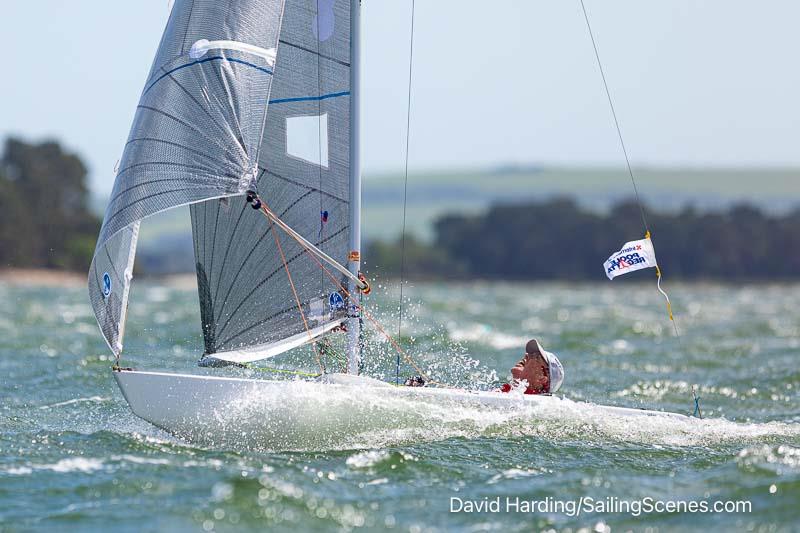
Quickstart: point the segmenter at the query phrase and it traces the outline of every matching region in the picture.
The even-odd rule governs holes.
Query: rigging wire
[[[432,380],[420,368],[411,357],[400,345],[382,326],[378,320],[361,305],[358,308],[395,349],[429,384],[440,385],[440,382]],[[309,243],[297,235],[287,231],[284,227],[278,224],[278,227],[282,229],[300,245],[308,255],[312,258],[338,289],[342,291],[342,295],[349,299],[351,298],[350,292],[339,279],[336,278],[312,249]],[[257,194],[254,198],[260,202],[259,210],[272,222],[275,215],[269,209]],[[315,348],[315,355],[319,356]],[[321,369],[322,365],[320,361]]]
[[[360,304],[359,309],[373,324],[378,331],[390,342],[397,352],[400,355],[416,370],[419,375],[425,379],[426,383],[433,384],[441,384],[440,382],[432,380],[420,368],[411,357],[400,345],[383,327],[378,320]],[[341,290],[345,297],[350,298],[350,293],[347,289],[330,271],[306,245],[299,241],[304,248],[306,252],[316,261],[319,266]]]
[[[398,353],[398,357],[401,355],[417,372],[428,384],[441,384],[429,378],[413,360],[409,354],[400,346],[399,342],[392,337],[383,327],[380,323],[363,305],[359,305],[359,310],[372,322],[374,326],[392,345]],[[301,243],[304,247],[306,252],[316,261],[319,266],[331,279],[339,288],[345,297],[351,298],[350,292],[347,289],[328,269],[310,249]]]
[[[600,57],[598,49],[585,5],[584,0],[580,0],[581,5],[584,17],[592,44],[596,60],[601,76],[619,140],[625,159],[628,173],[632,184],[644,227],[647,233],[649,229],[644,209],[642,204],[626,146],[621,132],[621,128],[619,122]]]
[[[625,160],[627,169],[640,213],[645,232],[646,238],[650,240],[651,234],[628,153],[621,130],[621,128],[603,67],[599,52],[586,8],[584,0],[580,0],[581,7],[591,41],[597,65],[600,72],[603,84],[619,141]],[[656,264],[657,286],[659,291],[666,300],[670,320],[681,351],[685,353],[683,342],[675,319],[672,310],[670,299],[661,286],[662,272]],[[695,414],[702,418],[699,403],[700,399],[697,395],[693,384],[691,390],[695,407]]]
[[[270,230],[272,233],[284,267],[295,301],[303,322],[306,332],[309,337],[309,340],[313,340],[304,311],[291,274],[289,268],[278,234],[275,230],[275,226],[273,221],[269,216]],[[317,364],[320,368],[321,373],[325,373],[325,368],[323,364],[318,350],[316,344],[312,342],[312,346]],[[266,216],[266,204],[259,198],[261,203],[260,209]]]
[[[412,97],[414,26],[415,4],[415,0],[411,0],[411,23],[410,28],[409,51],[408,83],[405,152],[402,225],[401,234],[401,255],[400,278],[399,306],[398,329],[398,341],[401,337],[403,316],[403,291],[405,268],[406,221],[407,215],[407,201],[408,173],[410,138],[410,124]],[[399,384],[400,355],[398,351],[396,362],[396,384]]]

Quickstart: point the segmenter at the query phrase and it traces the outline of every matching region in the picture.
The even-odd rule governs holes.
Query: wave
[[[112,399],[108,397],[92,396],[93,397],[80,398],[76,398],[56,403],[39,406],[39,409],[46,410],[50,409],[74,404],[83,403],[101,403],[106,402]]]
[[[103,460],[92,458],[72,457],[59,460],[55,463],[45,464],[36,464],[32,463],[27,465],[6,467],[0,471],[6,474],[14,476],[21,476],[28,475],[36,471],[50,471],[58,473],[71,473],[76,472],[85,473],[89,473],[103,469],[104,465]]]

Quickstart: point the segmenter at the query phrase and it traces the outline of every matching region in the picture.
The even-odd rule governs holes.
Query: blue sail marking
[[[209,61],[222,60],[242,64],[271,75],[272,71],[270,70],[245,61],[233,58],[227,58],[220,56],[213,56],[182,65],[168,71],[160,76],[154,81],[144,90],[143,95],[147,93],[153,86],[167,76],[179,70]]]
[[[309,101],[319,101],[327,99],[345,96],[349,96],[351,91],[344,91],[342,92],[332,93],[326,94],[319,96],[313,96],[299,97],[278,99],[270,100],[268,104],[276,104],[296,102]]]

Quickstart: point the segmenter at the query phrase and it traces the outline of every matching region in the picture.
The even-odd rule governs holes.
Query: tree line
[[[605,280],[603,261],[626,241],[643,238],[644,228],[638,203],[625,200],[604,213],[588,210],[570,198],[495,205],[480,215],[451,214],[440,217],[434,224],[434,239],[429,244],[406,234],[405,243],[373,241],[365,248],[363,256],[372,276],[397,277],[402,267],[408,279]],[[0,267],[37,267],[87,271],[100,225],[100,219],[90,211],[86,168],[78,156],[66,151],[54,141],[32,144],[13,138],[6,140],[0,161]],[[678,212],[665,212],[644,207],[660,266],[671,277],[687,279],[749,280],[790,280],[800,278],[800,208],[785,214],[770,214],[744,203],[714,212],[687,207]],[[652,276],[652,270],[629,274],[633,276]]]
[[[495,205],[482,215],[449,214],[435,221],[435,238],[430,245],[406,235],[404,271],[408,278],[538,280],[606,280],[602,263],[625,242],[643,238],[645,232],[639,205],[629,200],[617,204],[606,213],[593,212],[583,208],[573,199],[561,198],[513,205]],[[723,210],[701,212],[691,207],[670,213],[644,208],[659,264],[671,278],[734,280],[787,280],[800,278],[800,208],[784,215],[771,215],[751,205],[736,205]],[[392,243],[372,242],[363,256],[379,275],[398,276],[401,268],[401,240]],[[629,277],[653,276],[651,269],[630,274]]]
[[[5,143],[0,162],[0,268],[19,268],[32,267],[87,271],[101,222],[89,209],[89,192],[86,181],[87,169],[77,155],[65,152],[58,143],[50,141],[37,144],[30,144],[10,137]]]

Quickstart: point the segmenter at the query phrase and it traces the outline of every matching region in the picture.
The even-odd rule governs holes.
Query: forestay
[[[261,199],[282,221],[341,264],[347,264],[349,225],[350,2],[345,0],[286,0],[263,142],[260,154],[257,186]],[[191,210],[206,354],[229,361],[242,362],[268,357],[328,331],[346,317],[346,300],[339,287],[297,242],[249,207],[243,198],[228,198],[195,204]],[[287,274],[288,267],[303,313],[298,308]],[[286,267],[275,243],[278,238],[287,263]]]
[[[283,9],[283,0],[176,0],[136,110],[130,134],[125,146],[89,273],[89,290],[91,302],[100,327],[111,349],[118,355],[121,351],[127,299],[135,252],[139,221],[148,216],[167,209],[210,199],[240,195],[255,185],[264,124],[273,76],[273,58],[279,36]],[[197,41],[208,41],[211,46],[200,56],[191,57],[190,52]]]

